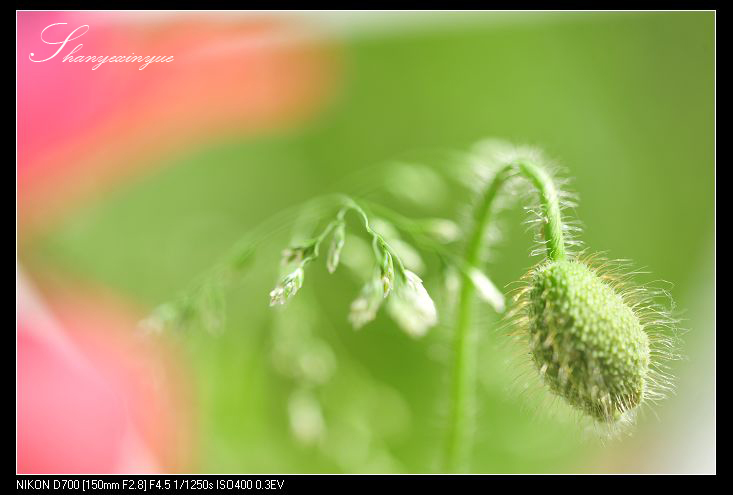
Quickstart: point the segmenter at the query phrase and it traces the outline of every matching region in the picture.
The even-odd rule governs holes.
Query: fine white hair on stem
[[[570,180],[565,176],[565,169],[548,159],[541,151],[526,146],[515,149],[514,154],[504,157],[511,162],[527,161],[540,165],[549,176],[556,190],[561,217],[561,227],[563,235],[563,243],[566,250],[566,254],[572,256],[583,248],[583,244],[579,237],[582,231],[582,224],[576,218],[574,209],[577,207],[579,198],[577,194],[569,189]],[[540,204],[538,193],[535,187],[528,187],[527,181],[518,181],[518,190],[523,198],[523,203],[531,205],[523,207],[529,218],[524,222],[528,229],[534,231],[534,247],[530,252],[531,257],[544,255],[547,250],[547,241],[543,236],[543,227],[548,222],[547,213]]]
[[[474,204],[469,204],[461,216],[467,225],[472,219],[471,214],[475,209],[475,205],[488,185],[505,166],[512,164],[531,163],[541,168],[549,177],[556,191],[561,218],[561,231],[563,235],[563,244],[570,255],[581,250],[583,245],[579,238],[583,225],[575,219],[574,209],[578,202],[578,195],[569,189],[569,180],[564,169],[551,160],[540,150],[529,146],[517,145],[501,140],[487,139],[475,144],[465,158],[470,166],[464,183],[475,192]],[[540,202],[537,188],[531,186],[527,180],[519,177],[519,172],[510,175],[491,205],[492,218],[483,247],[482,259],[487,260],[490,256],[490,249],[501,239],[501,230],[499,226],[502,211],[511,208],[518,202],[531,205],[524,208],[528,215],[525,225],[534,232],[533,245],[529,253],[532,257],[545,254],[549,246],[543,235],[543,228],[548,222],[547,214]]]

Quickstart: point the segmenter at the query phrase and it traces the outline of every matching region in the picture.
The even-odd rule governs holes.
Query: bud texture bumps
[[[617,291],[586,264],[580,261],[563,259],[543,263],[531,272],[529,286],[525,293],[526,322],[531,356],[542,378],[552,391],[565,399],[570,404],[603,423],[616,423],[644,400],[650,368],[650,342],[640,319]]]

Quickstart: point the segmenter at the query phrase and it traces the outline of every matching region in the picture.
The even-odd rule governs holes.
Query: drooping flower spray
[[[283,304],[301,288],[303,280],[305,266],[318,257],[321,245],[330,234],[332,238],[327,260],[327,268],[330,273],[334,272],[339,265],[340,255],[345,243],[345,215],[350,211],[355,211],[362,221],[364,229],[371,238],[376,269],[372,278],[368,280],[351,306],[348,319],[357,330],[374,319],[384,300],[388,300],[387,308],[389,313],[405,332],[414,337],[420,337],[431,327],[437,323],[437,313],[434,302],[425,289],[419,276],[405,267],[400,257],[380,233],[371,226],[367,212],[351,198],[346,196],[336,196],[335,201],[341,205],[336,216],[316,238],[301,246],[288,248],[283,253],[283,264],[297,263],[294,271],[285,275],[271,292],[271,305]]]

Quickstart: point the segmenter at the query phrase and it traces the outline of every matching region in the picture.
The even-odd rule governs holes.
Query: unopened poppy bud
[[[527,319],[530,351],[538,371],[553,392],[561,396],[570,404],[601,422],[616,422],[626,413],[639,405],[644,398],[650,366],[650,342],[639,317],[618,292],[585,263],[575,260],[557,260],[540,265],[532,274],[528,292]]]

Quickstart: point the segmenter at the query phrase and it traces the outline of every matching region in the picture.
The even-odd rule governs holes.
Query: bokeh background
[[[453,156],[489,136],[540,147],[565,167],[581,200],[577,211],[588,247],[648,268],[652,279],[668,280],[686,329],[683,361],[674,364],[678,393],[642,417],[632,434],[601,441],[564,416],[546,414],[522,391],[496,316],[485,308],[480,315],[479,414],[471,467],[478,472],[715,472],[714,110],[715,16],[713,12],[593,13],[210,13],[18,12],[18,167],[17,471],[22,472],[426,472],[439,471],[450,320],[419,340],[411,339],[384,315],[357,333],[350,328],[345,315],[362,282],[342,269],[330,277],[320,264],[308,270],[304,289],[283,311],[269,309],[267,294],[277,280],[279,251],[289,242],[289,232],[276,225],[246,271],[224,291],[226,323],[217,333],[195,328],[153,336],[141,335],[136,323],[196,280],[245,234],[276,213],[318,195],[337,191],[369,195],[407,215],[460,219],[472,196],[445,178]],[[138,70],[138,64],[106,64],[94,71],[89,63],[30,62],[28,52],[49,56],[58,48],[40,40],[43,27],[58,23],[45,38],[60,40],[78,25],[89,25],[81,55],[174,55],[175,61]],[[533,262],[520,207],[502,213],[502,235],[485,270],[501,288],[518,279]],[[439,266],[427,252],[422,273],[428,289],[441,305]],[[424,167],[417,177],[393,174],[406,164]]]

